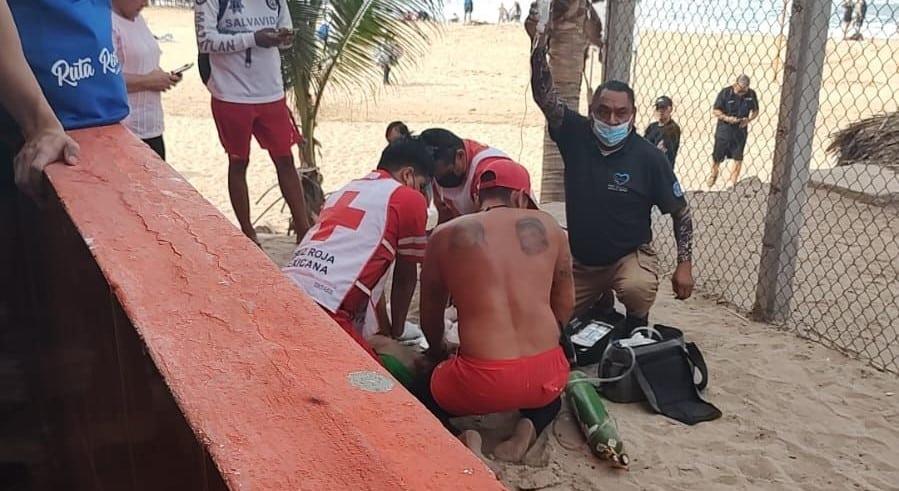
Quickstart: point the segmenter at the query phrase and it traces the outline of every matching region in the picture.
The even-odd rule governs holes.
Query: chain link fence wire
[[[779,271],[793,278],[778,282],[777,296],[790,298],[789,312],[776,325],[866,361],[876,368],[899,373],[899,104],[899,3],[891,0],[835,2],[830,5],[826,40],[809,37],[811,47],[824,50],[823,71],[815,102],[808,92],[799,96],[800,124],[793,133],[778,132],[779,108],[784,89],[786,52],[794,6],[789,0],[754,0],[736,3],[725,0],[642,0],[637,5],[630,74],[638,103],[637,127],[641,132],[654,118],[654,101],[663,94],[674,99],[673,118],[682,131],[675,170],[690,199],[694,218],[694,272],[700,292],[744,311],[753,311],[759,289],[759,270],[778,138],[786,149],[792,143],[802,146],[800,132],[814,130],[809,148],[793,149],[794,154],[810,153],[808,182],[802,192],[790,195],[786,207],[801,214],[784,218],[784,228],[798,230],[799,237],[793,270]],[[716,183],[710,183],[716,121],[711,112],[717,94],[743,74],[748,75],[760,107],[759,117],[749,124],[741,175],[732,183],[733,160],[724,160]],[[669,217],[655,216],[655,246],[667,273],[675,268],[675,246]],[[812,66],[799,66],[795,70],[813,70]],[[621,40],[607,39],[610,47]]]

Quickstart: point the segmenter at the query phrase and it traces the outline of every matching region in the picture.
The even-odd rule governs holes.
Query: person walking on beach
[[[381,66],[383,74],[383,81],[384,85],[391,85],[390,77],[392,66],[397,63],[401,54],[399,46],[392,40],[385,40],[378,48],[375,55],[375,60],[377,64]]]
[[[534,99],[546,118],[549,134],[561,153],[565,168],[566,213],[570,245],[574,260],[573,270],[576,293],[576,313],[582,313],[595,304],[607,311],[614,307],[613,291],[627,310],[626,323],[630,329],[647,325],[650,310],[655,300],[659,282],[659,264],[652,244],[651,209],[656,205],[662,213],[671,214],[677,251],[677,266],[671,279],[676,298],[685,299],[691,296],[694,283],[692,272],[692,214],[682,189],[667,158],[655,146],[636,134],[633,127],[635,109],[633,89],[621,81],[607,81],[595,90],[588,118],[569,108],[558,94],[547,59],[547,33],[536,33],[537,13],[533,8],[524,25],[532,40],[531,82]]]
[[[289,47],[293,41],[291,16],[285,0],[206,0],[195,4],[195,22],[199,53],[208,55],[210,69],[206,85],[212,96],[212,112],[221,142],[229,160],[228,185],[230,200],[242,232],[259,245],[250,217],[250,202],[246,175],[249,162],[251,138],[255,136],[261,147],[267,150],[275,166],[281,192],[290,210],[299,240],[308,229],[305,200],[292,153],[292,147],[303,142],[286,102],[281,69],[280,49]]]
[[[182,74],[163,71],[159,68],[161,52],[158,42],[150,30],[141,14],[141,10],[146,6],[146,0],[112,0],[112,14],[113,38],[127,87],[130,115],[122,122],[127,128],[158,154],[161,159],[166,160],[165,144],[163,139],[164,119],[161,94],[176,86],[182,79]]]
[[[473,0],[464,0],[464,7],[463,24],[469,24],[472,22],[473,4]]]
[[[655,145],[665,154],[673,169],[679,148],[681,135],[681,130],[679,126],[672,118],[673,106],[673,102],[671,98],[667,96],[661,96],[655,100],[655,105],[657,121],[650,124],[646,129],[644,133],[644,138],[651,143]]]
[[[756,93],[750,87],[750,78],[744,74],[739,76],[734,84],[721,90],[714,101],[713,114],[717,121],[714,143],[712,171],[707,183],[708,187],[714,186],[718,176],[721,163],[727,158],[733,159],[733,166],[729,182],[732,187],[737,183],[741,171],[748,134],[748,126],[759,115],[759,107]]]

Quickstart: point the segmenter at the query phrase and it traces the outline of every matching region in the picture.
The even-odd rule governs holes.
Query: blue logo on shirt
[[[614,181],[616,185],[621,186],[625,185],[630,179],[630,175],[627,173],[616,173],[613,177]]]
[[[232,13],[237,14],[242,13],[244,9],[243,0],[232,0],[230,1]]]
[[[672,190],[675,197],[680,198],[684,196],[684,193],[682,188],[678,181],[675,180],[672,187]]]

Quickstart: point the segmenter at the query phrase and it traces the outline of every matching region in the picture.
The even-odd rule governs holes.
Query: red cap
[[[536,199],[531,188],[529,173],[525,167],[509,159],[496,159],[486,164],[481,172],[481,176],[478,182],[477,190],[487,189],[500,187],[516,191],[522,191],[530,198],[531,204],[531,208],[538,209]]]

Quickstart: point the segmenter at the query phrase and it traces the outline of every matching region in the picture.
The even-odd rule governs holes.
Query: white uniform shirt
[[[207,87],[214,98],[224,102],[254,104],[270,103],[284,98],[284,91],[279,48],[257,48],[254,33],[265,28],[293,28],[287,4],[284,0],[228,0],[222,19],[218,20],[219,6],[224,0],[206,0],[195,5],[195,23],[199,52],[209,54],[211,74]]]

